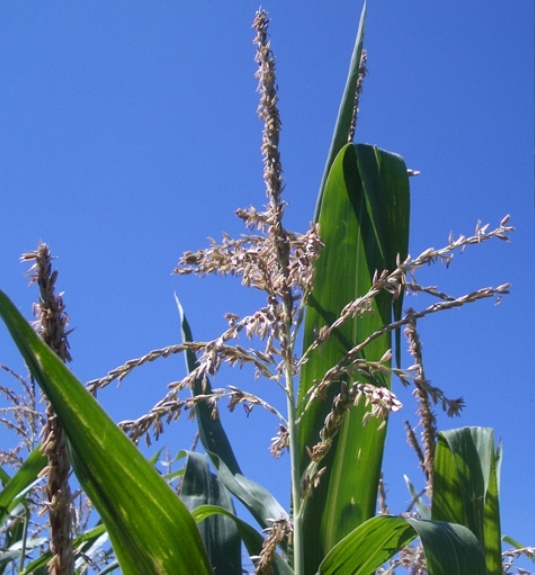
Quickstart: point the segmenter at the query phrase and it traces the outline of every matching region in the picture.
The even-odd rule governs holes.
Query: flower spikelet
[[[53,575],[69,575],[73,573],[74,565],[72,543],[72,512],[71,505],[72,499],[68,479],[70,472],[70,464],[66,449],[66,445],[62,427],[50,403],[47,403],[46,412],[47,422],[43,430],[42,452],[48,457],[48,464],[44,471],[49,480],[45,489],[49,504],[43,510],[48,510],[51,531],[50,546],[52,557],[48,564],[48,572]],[[58,275],[58,271],[52,271],[52,257],[47,245],[40,242],[36,251],[24,254],[20,260],[33,262],[28,274],[31,283],[37,283],[40,290],[40,299],[34,307],[34,312],[37,318],[35,328],[45,342],[59,357],[64,362],[71,362],[67,337],[68,318],[61,294],[55,295],[55,285]]]

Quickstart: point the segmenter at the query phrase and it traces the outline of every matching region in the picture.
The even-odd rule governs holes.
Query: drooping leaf
[[[497,462],[500,458],[494,447],[494,436],[492,428],[466,427],[440,433],[434,462],[432,519],[443,521],[451,521],[466,526],[475,534],[485,551],[485,556],[489,575],[501,575],[502,570],[501,549],[501,537],[498,484]]]
[[[205,402],[196,403],[196,414],[201,442],[204,448],[209,455],[220,479],[228,490],[244,504],[262,528],[269,527],[268,518],[287,517],[287,513],[268,490],[257,483],[245,477],[240,468],[220,419],[212,417],[212,412]],[[187,342],[193,341],[192,332],[182,307],[175,294],[175,298],[179,312],[183,339]],[[196,381],[193,388],[193,395],[210,395],[212,388],[210,382],[207,378],[204,382]],[[186,366],[189,373],[197,367],[197,360],[193,352],[187,351],[186,356]]]
[[[253,516],[263,528],[271,526],[269,519],[274,519],[287,518],[288,514],[271,493],[264,488],[240,474],[232,474],[221,459],[215,453],[208,453],[210,457],[219,477],[227,489],[242,502]]]
[[[372,146],[349,144],[343,148],[333,163],[326,185],[319,218],[320,234],[325,246],[316,264],[315,287],[308,301],[304,334],[304,350],[309,348],[321,328],[334,322],[348,303],[367,293],[371,287],[375,273],[395,269],[397,253],[405,260],[408,247],[409,191],[405,164],[400,157]],[[380,422],[373,419],[364,427],[361,420],[368,409],[362,403],[347,415],[329,453],[321,464],[326,470],[319,485],[305,505],[305,539],[310,550],[306,555],[307,573],[313,573],[329,549],[360,524],[374,515],[386,428],[378,429]],[[313,385],[353,347],[391,322],[393,305],[390,293],[382,292],[373,301],[373,312],[358,316],[335,330],[332,337],[311,353],[302,368],[299,387],[301,409]],[[332,400],[340,390],[340,384],[332,384],[326,394],[326,401],[316,400],[301,417],[299,428],[301,472],[309,462],[307,447],[312,448],[319,440],[319,432],[331,408]],[[359,355],[363,359],[379,361],[392,346],[390,333],[386,333],[369,344]],[[370,383],[390,387],[389,379],[378,373]]]
[[[10,475],[6,472],[4,468],[0,467],[0,480],[3,486],[5,486],[9,480],[10,479]]]
[[[66,435],[72,465],[77,477],[105,524],[124,575],[155,573],[198,574],[209,575],[211,571],[200,535],[193,519],[183,503],[127,437],[104,412],[95,399],[71,373],[59,359],[39,338],[4,293],[0,291],[0,314],[31,372],[52,405]]]
[[[317,575],[370,575],[418,536],[421,540],[426,557],[429,575],[486,575],[485,561],[482,549],[473,533],[463,526],[443,522],[419,520],[395,516],[382,515],[372,518],[361,525],[335,546],[327,555],[318,570]]]
[[[218,506],[213,506],[205,505],[197,508],[191,513],[199,523],[216,514],[220,514],[232,520],[235,524],[245,545],[250,556],[256,556],[260,555],[264,538],[251,526],[228,511]],[[272,567],[274,575],[294,575],[293,571],[283,559],[276,553]]]
[[[185,455],[187,459],[179,496],[191,512],[202,505],[216,505],[234,514],[234,507],[229,493],[217,476],[211,472],[205,455],[190,451],[183,451],[180,455]],[[241,541],[235,523],[226,516],[215,515],[208,518],[198,526],[214,573],[223,573],[229,575],[242,575],[241,552]]]

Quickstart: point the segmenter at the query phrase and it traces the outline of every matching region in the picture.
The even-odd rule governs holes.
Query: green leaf
[[[200,402],[195,405],[195,412],[197,419],[199,431],[199,437],[203,446],[207,452],[212,452],[217,454],[224,462],[233,474],[241,474],[240,468],[220,419],[219,417],[214,418],[210,407],[204,402]],[[191,329],[179,300],[175,293],[175,299],[179,312],[183,341],[192,343],[193,339]],[[212,389],[210,382],[207,378],[205,381],[196,380],[192,390],[192,395],[207,395],[211,393]],[[197,367],[197,359],[194,353],[187,349],[185,354],[186,362],[186,367],[189,373]]]
[[[268,519],[272,518],[287,517],[287,513],[268,490],[244,476],[241,471],[219,417],[213,418],[211,409],[204,402],[196,404],[196,414],[201,442],[204,448],[209,455],[220,478],[227,489],[244,504],[263,529],[270,526]],[[187,342],[193,341],[192,332],[180,302],[175,293],[175,297],[180,317],[183,340]],[[207,378],[204,382],[195,381],[192,393],[196,395],[203,394],[210,395],[212,388],[210,382]],[[194,352],[186,351],[186,366],[189,373],[197,367],[197,360]]]
[[[258,556],[261,552],[264,539],[261,534],[257,532],[254,528],[228,511],[218,506],[205,505],[197,508],[193,511],[193,515],[198,522],[203,521],[215,514],[220,514],[234,521],[237,528],[250,556]],[[293,571],[283,559],[276,553],[272,567],[274,575],[294,575]]]
[[[220,458],[215,453],[208,453],[216,470],[219,477],[227,489],[242,502],[253,516],[263,528],[269,527],[271,524],[270,519],[288,518],[288,514],[269,491],[240,474],[233,474]]]
[[[0,481],[1,481],[3,486],[9,481],[10,477],[10,476],[1,466],[0,468]]]
[[[110,573],[112,573],[119,568],[119,566],[117,562],[115,562],[109,565],[101,571],[100,570],[99,575],[107,575]]]
[[[443,521],[451,521],[466,526],[475,534],[485,551],[488,575],[502,575],[501,549],[501,537],[499,503],[497,462],[501,459],[500,450],[495,453],[493,429],[474,426],[440,432],[435,458],[434,467],[432,519]]]
[[[234,507],[229,493],[217,476],[210,471],[208,461],[205,455],[190,451],[184,451],[180,454],[188,457],[179,496],[191,512],[201,505],[217,505],[234,514]],[[225,516],[212,516],[203,521],[199,528],[214,573],[242,575],[241,557],[241,541],[235,523]]]
[[[45,537],[38,537],[36,538],[28,538],[24,541],[20,539],[11,544],[6,550],[0,553],[0,568],[2,572],[5,572],[6,567],[10,564],[15,562],[20,559],[23,546],[25,550],[29,551],[43,546],[49,542]]]
[[[53,352],[42,342],[4,293],[0,291],[0,313],[31,372],[52,405],[63,427],[68,443],[72,466],[81,485],[96,508],[106,527],[123,573],[127,575],[154,573],[198,574],[209,575],[211,571],[201,538],[193,518],[177,496],[128,438],[105,413],[94,398],[72,374]]]
[[[47,465],[47,458],[41,452],[41,446],[38,446],[31,452],[18,470],[8,481],[0,494],[0,525],[5,521],[10,511],[24,498],[27,488],[31,486],[37,478],[39,473]]]
[[[73,549],[76,551],[75,558],[86,552],[89,546],[95,542],[101,536],[107,532],[104,524],[99,525],[90,529],[73,540]],[[19,575],[29,575],[34,573],[39,568],[45,567],[52,557],[52,553],[48,552],[43,554],[37,559],[31,562]]]
[[[361,14],[354,48],[352,53],[348,75],[342,98],[326,163],[322,178],[315,211],[314,221],[317,222],[320,214],[324,191],[330,170],[335,159],[342,148],[348,143],[353,113],[359,69],[363,46],[366,17],[366,2],[364,2],[363,8]]]
[[[486,575],[485,561],[481,547],[473,534],[463,526],[441,522],[418,520],[410,518],[383,515],[368,520],[352,532],[331,550],[319,567],[318,575],[369,575],[411,542],[418,535],[422,542],[430,575]]]
[[[431,510],[425,503],[420,495],[416,490],[414,486],[406,474],[403,476],[412,499],[415,508],[418,513],[420,518],[426,520],[431,520]]]
[[[304,331],[304,350],[308,349],[315,340],[316,334],[323,326],[332,324],[347,304],[369,292],[375,273],[395,269],[397,252],[404,261],[408,246],[409,190],[405,164],[400,157],[372,146],[347,144],[334,161],[326,186],[319,219],[320,233],[325,246],[316,264],[315,288],[309,298]],[[378,429],[380,422],[372,420],[364,427],[361,420],[368,409],[362,402],[346,416],[329,452],[320,465],[327,467],[319,485],[306,503],[304,520],[305,538],[307,542],[306,573],[313,573],[327,552],[348,533],[375,514],[378,481],[381,468],[386,428]],[[372,312],[349,321],[334,331],[330,339],[310,353],[301,371],[299,398],[301,409],[312,386],[351,349],[392,321],[392,297],[384,291],[374,299]],[[316,400],[301,417],[299,424],[300,454],[300,470],[304,470],[309,462],[307,447],[312,448],[319,440],[319,432],[341,385],[333,383],[328,390],[326,401]],[[390,333],[373,340],[359,355],[366,360],[379,361],[392,346]],[[370,383],[390,387],[389,379],[378,374]]]

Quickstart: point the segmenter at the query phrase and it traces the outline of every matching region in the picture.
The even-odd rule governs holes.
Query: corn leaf
[[[407,475],[404,475],[404,479],[410,494],[412,498],[412,502],[415,508],[418,513],[420,519],[429,520],[431,519],[431,512],[430,508],[426,505],[421,496],[416,490],[416,489],[410,480]]]
[[[404,260],[408,246],[409,190],[405,164],[400,157],[372,146],[347,144],[335,159],[327,181],[319,219],[320,233],[325,246],[316,264],[315,287],[308,300],[304,333],[304,350],[308,349],[323,326],[332,324],[346,304],[367,293],[371,287],[375,273],[395,269],[397,252]],[[347,415],[326,458],[320,463],[327,468],[320,483],[306,503],[304,519],[305,538],[307,542],[306,573],[314,573],[321,560],[334,545],[359,525],[375,514],[378,481],[381,467],[386,428],[378,429],[380,422],[373,419],[364,427],[361,420],[368,409],[362,403]],[[389,323],[392,317],[392,298],[388,292],[382,292],[374,299],[372,312],[347,322],[333,332],[332,337],[308,355],[308,360],[302,367],[299,388],[300,407],[306,404],[306,398],[314,384],[352,348]],[[340,384],[331,384],[325,401],[317,400],[299,417],[300,469],[305,469],[309,462],[308,450],[319,441],[319,432],[330,410],[333,398],[340,390]],[[360,358],[377,361],[392,347],[390,334],[386,333],[373,341],[362,351]],[[378,373],[370,383],[389,387],[389,380]]]
[[[206,451],[216,453],[224,462],[227,468],[234,474],[242,474],[241,470],[225,431],[219,417],[213,417],[212,410],[210,406],[205,402],[200,402],[195,405],[195,414],[198,422],[199,436],[202,444]],[[175,299],[178,309],[181,325],[182,337],[184,342],[192,342],[193,338],[191,330],[183,309],[175,293]],[[196,380],[192,390],[192,395],[209,395],[212,390],[210,382],[207,378],[205,381]],[[197,360],[195,354],[188,349],[185,354],[186,363],[186,367],[189,373],[197,367]]]
[[[15,565],[21,558],[21,553],[23,548],[28,552],[43,546],[47,544],[48,540],[44,537],[28,537],[24,539],[18,539],[11,544],[4,542],[7,547],[0,552],[0,572],[4,573],[9,566],[10,568],[10,572],[15,572]],[[46,567],[43,567],[33,572],[32,575],[47,575],[47,571]]]
[[[435,458],[433,488],[432,520],[451,521],[465,526],[475,534],[485,551],[488,575],[501,575],[502,570],[501,551],[501,533],[500,524],[497,461],[502,458],[495,452],[493,429],[474,426],[440,432]]]
[[[45,466],[47,462],[46,456],[42,455],[40,446],[37,446],[29,455],[18,470],[8,481],[0,494],[0,525],[5,521],[9,513],[24,497],[27,488],[34,483],[37,478],[39,473]]]
[[[228,490],[243,503],[259,524],[264,528],[271,526],[270,520],[284,518],[289,517],[284,509],[270,492],[256,483],[241,474],[234,474],[228,469],[223,461],[214,453],[208,453],[220,479]]]
[[[354,49],[351,57],[349,70],[334,130],[331,144],[322,178],[316,206],[314,221],[317,222],[319,217],[326,182],[333,163],[340,150],[348,143],[354,110],[357,83],[360,63],[363,47],[366,17],[366,1],[364,3],[360,18]]]
[[[99,525],[90,529],[84,533],[73,539],[73,549],[75,549],[75,558],[83,554],[85,555],[92,544],[106,533],[106,529],[104,524],[99,524]],[[35,574],[37,569],[45,567],[52,557],[52,552],[46,552],[37,559],[29,564],[19,575],[26,575]]]
[[[214,418],[210,407],[204,402],[199,402],[195,406],[200,439],[204,448],[209,455],[220,479],[228,490],[243,503],[262,528],[270,527],[269,518],[287,517],[287,513],[268,490],[243,475],[219,417]],[[193,341],[192,332],[182,307],[178,299],[175,295],[181,323],[183,341],[189,342]],[[193,395],[209,395],[212,389],[210,381],[207,379],[202,382],[196,379],[192,391]],[[188,350],[186,354],[186,366],[189,373],[197,367],[196,355]]]
[[[59,359],[39,338],[4,293],[0,291],[0,313],[31,372],[52,405],[63,427],[67,440],[74,472],[105,524],[123,573],[129,575],[153,573],[198,574],[207,575],[212,573],[200,535],[195,522],[183,503],[127,437],[104,412],[95,399],[71,373]]]
[[[187,456],[186,464],[180,491],[180,497],[191,512],[201,505],[217,505],[234,514],[234,507],[229,493],[217,476],[210,471],[208,461],[205,455],[190,451],[184,451],[179,454]],[[241,541],[235,523],[223,515],[210,516],[198,526],[214,573],[224,573],[228,575],[242,575],[241,552]]]
[[[427,521],[395,516],[382,515],[368,520],[337,544],[324,559],[319,568],[317,575],[370,575],[415,538],[420,537],[426,557],[429,575],[486,575],[485,561],[483,553],[478,541],[471,531],[462,526],[445,522]]]
[[[195,509],[192,514],[197,521],[201,522],[214,515],[220,514],[234,521],[237,528],[250,556],[259,556],[261,552],[264,539],[254,528],[225,509],[217,506],[209,505],[204,505]],[[275,554],[273,563],[271,565],[273,575],[294,575],[293,571],[283,559],[277,554]]]

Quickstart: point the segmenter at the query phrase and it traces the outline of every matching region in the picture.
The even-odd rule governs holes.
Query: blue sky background
[[[74,372],[83,382],[98,377],[127,360],[181,340],[173,292],[177,291],[198,340],[214,339],[225,326],[224,313],[250,314],[262,302],[261,295],[241,287],[238,279],[176,277],[170,274],[183,251],[205,248],[207,236],[237,235],[245,231],[233,210],[265,202],[260,151],[261,125],[256,115],[257,102],[252,23],[258,3],[162,2],[3,2],[0,7],[0,286],[29,319],[37,290],[28,289],[20,254],[35,249],[41,238],[58,258],[59,282],[74,331],[70,338]],[[458,295],[478,288],[512,282],[511,294],[497,308],[488,300],[429,318],[420,324],[427,376],[450,397],[463,396],[467,405],[460,420],[439,419],[442,430],[463,425],[491,426],[504,445],[501,498],[503,531],[527,545],[535,545],[535,393],[533,377],[535,301],[533,297],[535,227],[533,161],[533,3],[527,0],[481,0],[445,2],[370,0],[365,42],[369,71],[364,87],[356,139],[398,153],[422,175],[412,179],[411,254],[447,244],[449,233],[471,235],[478,219],[495,227],[507,213],[516,229],[509,244],[497,241],[469,249],[446,270],[438,265],[419,274],[421,281]],[[276,55],[282,121],[281,150],[286,182],[287,228],[304,231],[311,219],[357,29],[362,2],[268,2],[262,6],[270,12],[272,46]],[[274,491],[285,507],[288,503],[287,459],[272,461],[267,451],[278,422],[255,410],[248,420],[242,412],[223,417],[245,473]],[[144,368],[98,395],[114,420],[137,418],[165,394],[167,384],[185,375],[181,356]],[[385,470],[392,512],[404,511],[410,499],[403,484],[404,472],[419,485],[423,484],[415,457],[405,444],[402,419],[416,420],[410,395],[394,382],[406,409],[392,417]],[[195,427],[185,419],[166,430],[159,444],[173,450],[189,447]],[[22,371],[21,362],[2,325],[0,329],[0,362]],[[249,386],[249,372],[223,373],[216,385]],[[262,381],[251,388],[276,402],[274,390]],[[424,297],[405,304],[423,308]],[[13,383],[0,373],[1,385]]]

